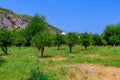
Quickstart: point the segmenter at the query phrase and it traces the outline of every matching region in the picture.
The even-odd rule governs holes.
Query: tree
[[[25,37],[22,35],[21,30],[18,30],[14,31],[14,36],[15,40],[14,38],[14,44],[19,47],[23,46],[24,44],[25,46],[26,41]]]
[[[116,45],[120,44],[120,40],[119,42],[120,38],[120,24],[115,24],[117,25],[110,25],[106,26],[106,27],[103,33],[104,37],[104,38],[107,42],[108,45],[113,45],[114,42]],[[115,38],[114,40],[112,39]],[[114,41],[115,40],[117,41]]]
[[[101,41],[103,46],[106,46],[107,45],[107,41],[104,39],[104,35],[102,33],[101,37]]]
[[[66,43],[69,47],[70,54],[71,52],[72,54],[72,48],[76,43],[77,45],[78,39],[78,35],[77,34],[73,32],[69,32],[67,35],[66,39]]]
[[[61,45],[65,43],[64,36],[65,35],[57,34],[55,36],[55,43],[58,47],[58,51],[59,50]]]
[[[94,34],[92,38],[93,41],[93,45],[98,46],[102,45],[102,39],[100,35],[96,34]]]
[[[118,45],[119,41],[119,37],[116,35],[111,35],[113,36],[109,37],[109,41],[111,45],[116,46],[117,43]]]
[[[51,33],[47,32],[40,32],[40,33],[34,36],[31,41],[33,46],[35,46],[38,50],[39,52],[41,49],[41,58],[45,57],[44,56],[44,49],[46,46],[50,46],[51,44],[51,39],[52,41],[51,37]]]
[[[27,45],[30,45],[30,42],[33,37],[40,32],[47,30],[47,25],[45,21],[45,17],[41,15],[35,14],[37,15],[35,15],[31,18],[30,22],[26,28],[25,29],[25,36],[27,41]]]
[[[90,38],[88,33],[86,32],[84,33],[80,36],[80,40],[81,44],[85,47],[86,50],[87,48],[90,44]]]
[[[3,52],[3,53],[7,55],[8,53],[8,48],[7,50],[8,46],[12,45],[12,42],[14,38],[13,37],[12,31],[1,29],[0,30],[0,45]]]

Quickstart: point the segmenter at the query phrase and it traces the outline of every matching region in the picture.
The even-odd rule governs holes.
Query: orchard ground
[[[15,47],[10,47],[8,50],[9,55],[2,55],[2,51],[0,51],[0,80],[120,80],[120,47],[103,46],[97,47],[91,46],[86,50],[81,46],[77,46],[73,47],[73,53],[69,53],[69,47],[65,46],[61,46],[61,50],[57,50],[57,47],[45,47],[44,59],[41,59],[39,58],[40,54],[36,48],[30,47],[25,47],[21,48]]]

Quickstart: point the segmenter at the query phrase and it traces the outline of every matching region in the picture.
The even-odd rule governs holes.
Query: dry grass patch
[[[45,58],[40,60],[48,60],[59,61],[63,61],[68,59],[61,56],[57,55],[57,56],[50,58]]]
[[[66,65],[66,67],[69,71],[68,75],[67,76],[67,80],[120,80],[120,68],[112,67],[106,67],[99,65],[94,65],[86,63],[82,64],[76,64]]]
[[[109,58],[120,58],[120,56],[104,56],[97,54],[87,54],[89,55],[84,55],[84,57],[89,58],[98,58],[102,59]]]

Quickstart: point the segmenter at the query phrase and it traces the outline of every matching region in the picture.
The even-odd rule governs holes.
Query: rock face
[[[21,17],[17,17],[12,14],[10,14],[0,13],[0,26],[1,26],[6,29],[19,28],[23,28],[27,26],[29,22],[29,20],[24,19],[26,18]]]
[[[20,15],[15,13],[10,10],[2,8],[0,8],[0,26],[5,29],[11,29],[15,28],[16,29],[25,28],[29,23],[31,17],[28,15]],[[59,29],[55,27],[54,27],[51,25],[47,23],[48,25],[48,27],[52,33],[60,33],[63,31]]]

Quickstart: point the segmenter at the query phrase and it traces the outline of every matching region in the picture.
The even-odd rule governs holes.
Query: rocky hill
[[[11,29],[15,28],[19,29],[24,28],[29,24],[29,19],[30,21],[31,16],[27,15],[21,15],[17,14],[10,10],[4,8],[0,8],[0,26],[5,29]],[[49,28],[51,32],[56,33],[62,33],[62,30],[59,29],[51,25],[46,22],[48,24],[48,28]]]

